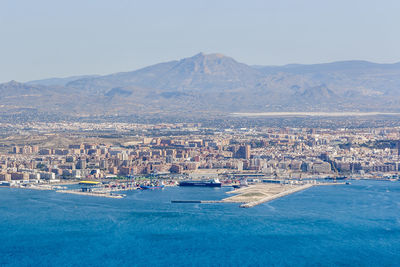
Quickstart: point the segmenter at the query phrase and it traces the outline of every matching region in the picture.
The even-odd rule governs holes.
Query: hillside
[[[392,64],[379,64],[362,61],[348,61],[310,65],[295,64],[283,66],[250,66],[220,54],[200,54],[177,61],[165,62],[134,71],[100,76],[81,76],[40,80],[22,84],[14,81],[0,85],[1,111],[8,112],[26,108],[42,111],[77,115],[130,114],[175,114],[184,113],[190,116],[191,112],[219,113],[253,111],[261,112],[266,111],[400,111],[400,63]]]

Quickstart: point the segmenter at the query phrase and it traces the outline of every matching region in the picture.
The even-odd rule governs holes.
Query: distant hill
[[[23,83],[12,82],[0,84],[1,111],[6,111],[30,108],[42,111],[64,113],[75,115],[132,114],[184,114],[188,116],[195,114],[208,113],[284,111],[400,111],[400,63],[392,64],[380,64],[363,61],[347,61],[309,65],[294,64],[282,66],[250,66],[236,61],[232,58],[219,54],[208,54],[200,53],[194,56],[177,61],[165,62],[134,71],[100,76],[80,76],[64,78],[54,78]]]
[[[144,68],[136,71],[119,73],[98,77],[78,79],[67,84],[68,86],[90,90],[108,90],[114,87],[121,87],[134,86],[165,91],[212,91],[231,90],[235,88],[240,88],[248,86],[250,81],[253,86],[262,75],[262,73],[247,65],[237,62],[233,59],[219,54],[213,54],[207,55],[200,53],[190,58],[186,58],[179,61],[173,61],[159,64]]]
[[[64,86],[68,83],[75,80],[87,78],[97,77],[100,75],[85,75],[81,76],[74,76],[63,78],[51,78],[39,80],[36,80],[27,82],[27,84],[37,85],[56,86]]]

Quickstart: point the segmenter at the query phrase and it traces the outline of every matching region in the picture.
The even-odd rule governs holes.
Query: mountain
[[[2,104],[0,106],[0,113],[5,112],[10,114],[10,111],[17,112],[28,109],[34,111],[45,111],[49,113],[58,113],[79,112],[83,109],[80,107],[87,105],[86,102],[90,96],[78,89],[74,88],[69,88],[61,86],[52,86],[40,85],[25,83],[20,83],[15,81],[11,81],[7,83],[0,84],[0,100]]]
[[[179,61],[172,61],[151,66],[137,71],[120,73],[98,77],[79,79],[68,83],[67,86],[82,88],[90,90],[106,90],[115,87],[125,87],[134,85],[140,87],[166,91],[195,91],[230,90],[238,88],[248,87],[250,80],[254,84],[257,79],[261,77],[261,74],[253,68],[245,64],[239,63],[230,57],[226,57],[220,54],[212,54],[208,55],[200,53],[190,58],[186,58]]]
[[[192,116],[205,113],[214,113],[280,111],[400,111],[400,63],[392,64],[380,64],[363,61],[347,61],[309,65],[293,64],[282,66],[251,66],[238,62],[232,58],[219,54],[208,54],[200,53],[192,57],[158,64],[130,72],[124,72],[101,76],[80,76],[64,78],[54,78],[24,83],[11,82],[0,85],[0,99],[2,103],[0,111],[20,110],[27,107],[40,111],[63,113],[75,115],[146,114],[163,114]]]
[[[27,82],[27,84],[36,85],[55,86],[64,86],[68,83],[75,80],[87,78],[97,77],[100,75],[84,75],[80,76],[74,76],[62,78],[47,78],[49,79],[36,80]]]

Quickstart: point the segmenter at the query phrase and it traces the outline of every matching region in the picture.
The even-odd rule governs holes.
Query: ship
[[[162,184],[158,185],[140,185],[140,189],[160,189],[164,188],[164,185]]]
[[[11,183],[6,181],[2,181],[1,183],[0,181],[0,187],[10,187],[11,185]]]
[[[247,179],[242,179],[241,181],[240,179],[240,184],[238,185],[233,185],[233,188],[238,189],[243,187],[247,187],[248,185]]]
[[[208,181],[196,180],[198,181],[194,180],[184,181],[179,182],[179,186],[187,186],[204,187],[221,187],[221,182],[217,179],[213,179]]]
[[[140,189],[161,189],[165,187],[164,183],[159,181],[153,182],[155,181],[148,183],[140,185]]]
[[[348,178],[347,176],[339,176],[335,177],[326,177],[325,180],[344,180]]]

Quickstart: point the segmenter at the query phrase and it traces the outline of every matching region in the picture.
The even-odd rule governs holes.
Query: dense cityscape
[[[16,129],[12,125],[2,124],[3,129],[12,128],[18,132],[12,136],[28,136],[33,139],[27,143],[28,138],[14,140],[10,136],[0,149],[0,180],[11,185],[84,179],[95,180],[135,177],[163,177],[171,178],[175,174],[192,178],[204,178],[216,177],[227,179],[257,175],[265,179],[291,179],[318,178],[343,176],[357,178],[396,179],[400,170],[400,155],[399,148],[400,132],[398,127],[345,129],[252,127],[253,128],[216,128],[204,127],[199,123],[147,124],[111,123],[32,123]],[[57,139],[61,136],[66,140],[63,144],[57,144],[45,141],[50,135]],[[100,142],[93,142],[92,134],[103,137]],[[76,136],[83,137],[76,140]]]

